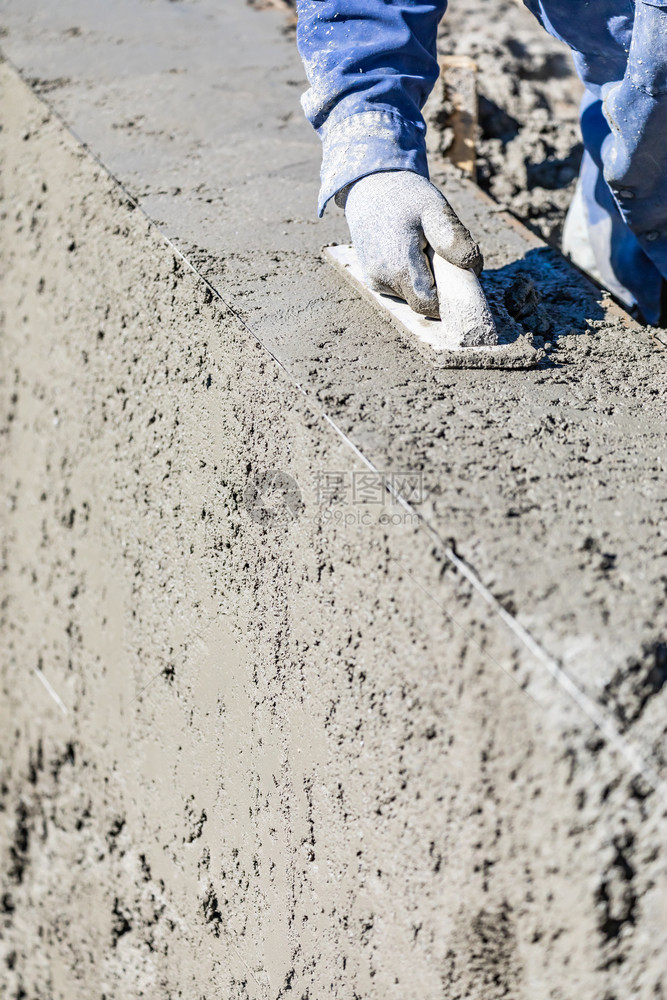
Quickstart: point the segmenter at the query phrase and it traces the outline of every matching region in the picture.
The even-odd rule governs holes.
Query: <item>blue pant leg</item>
[[[550,34],[564,42],[572,49],[578,74],[586,86],[594,91],[610,81],[622,79],[625,71],[634,22],[634,0],[524,0],[525,4],[538,19]]]
[[[604,176],[609,176],[614,147],[620,142],[612,132],[604,112],[604,97],[610,86],[632,78],[638,66],[658,67],[666,51],[656,32],[635,37],[635,0],[589,0],[584,4],[579,0],[525,0],[526,4],[549,32],[572,47],[576,70],[587,88],[581,110],[581,125],[585,151],[580,176],[588,218],[590,239],[599,269],[606,279],[609,288],[626,301],[637,303],[645,317],[651,323],[659,322],[663,278],[659,240],[649,245],[644,239],[645,219],[661,215],[660,206],[664,198],[649,197],[643,203],[622,183],[611,189]],[[640,153],[655,143],[658,130],[645,127],[643,114],[630,118],[631,127],[627,131],[641,134],[629,157],[637,165]],[[627,211],[622,195],[630,193],[634,210]],[[667,6],[667,0],[645,0],[656,6]],[[658,180],[667,181],[665,171],[659,171]],[[640,203],[645,210],[640,219],[638,211]],[[636,63],[629,65],[631,50]]]
[[[608,288],[624,301],[637,303],[648,322],[658,323],[660,319],[663,278],[660,272],[644,251],[619,209],[616,199],[604,177],[602,148],[611,131],[602,109],[602,102],[587,90],[581,106],[581,125],[585,151],[580,173],[580,180],[587,212],[589,238],[598,267]]]

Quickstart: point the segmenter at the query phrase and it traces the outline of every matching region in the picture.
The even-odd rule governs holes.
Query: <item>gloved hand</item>
[[[373,290],[397,296],[406,300],[413,310],[426,316],[439,317],[439,304],[432,273],[425,251],[428,246],[445,259],[462,268],[472,268],[478,276],[483,267],[483,259],[478,246],[441,193],[424,177],[411,171],[400,170],[375,173],[363,177],[336,195],[336,204],[344,208],[352,240],[369,285]]]

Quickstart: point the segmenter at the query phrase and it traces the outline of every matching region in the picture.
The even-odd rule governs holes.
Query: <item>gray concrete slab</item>
[[[617,671],[651,653],[664,639],[664,537],[666,440],[662,428],[667,356],[650,333],[608,311],[591,289],[560,257],[518,226],[509,228],[489,203],[478,200],[457,178],[438,177],[486,250],[486,289],[499,310],[514,280],[530,279],[541,302],[527,320],[559,344],[552,367],[531,373],[436,373],[321,260],[320,245],[345,237],[344,221],[335,209],[319,224],[314,217],[320,145],[301,116],[297,98],[305,83],[292,38],[284,34],[282,15],[231,3],[69,2],[51,6],[6,0],[2,6],[3,47],[9,57],[180,250],[186,254],[297,381],[377,467],[411,466],[423,472],[430,496],[422,511],[431,528],[455,540],[480,576],[591,697],[600,702]],[[663,732],[658,704],[650,735],[635,731],[645,753],[658,752]]]
[[[214,736],[204,720],[192,728],[161,696],[151,710],[163,735],[152,751],[143,718],[127,750],[114,701],[105,737],[131,790],[96,802],[101,815],[115,803],[149,839],[151,865],[182,885],[181,908],[192,907],[183,946],[198,955],[208,984],[216,983],[216,962],[232,962],[227,995],[277,996],[290,975],[319,996],[344,958],[351,968],[334,982],[358,995],[435,996],[488,990],[499,967],[497,995],[659,996],[663,810],[666,591],[664,399],[667,365],[659,342],[599,299],[559,256],[509,222],[452,175],[437,175],[487,251],[486,289],[500,313],[528,291],[536,301],[526,322],[556,343],[551,364],[533,372],[437,372],[345,285],[320,256],[321,244],[347,236],[339,214],[314,220],[319,149],[297,107],[303,72],[279,15],[229,3],[5,3],[0,4],[3,52],[103,165],[96,173],[5,73],[3,303],[8,340],[5,369],[30,401],[24,421],[7,428],[7,455],[21,470],[5,482],[6,497],[26,497],[27,510],[11,538],[13,669],[22,670],[21,648],[46,657],[64,631],[60,610],[44,620],[44,642],[27,637],[53,596],[40,579],[39,548],[26,559],[27,539],[39,537],[40,476],[55,495],[47,551],[58,602],[66,603],[68,511],[102,498],[92,546],[76,571],[92,573],[101,552],[118,571],[116,628],[133,635],[135,652],[123,684],[112,679],[116,653],[79,617],[83,654],[70,675],[65,647],[50,661],[51,677],[76,715],[78,736],[100,774],[108,764],[89,731],[104,724],[106,697],[160,673],[165,650],[206,631],[206,647],[249,645],[239,719],[252,729],[253,697],[266,706],[256,738],[298,703],[305,716],[286,725],[289,761],[266,764],[253,737],[247,750],[272,813],[298,788],[281,851],[300,853],[314,814],[330,867],[316,875],[310,858],[288,864],[277,883],[269,864],[256,897],[248,886],[232,895],[237,916],[268,908],[256,935],[225,936],[206,883],[199,911],[190,896],[195,862],[164,861],[183,824],[162,836],[165,787],[158,760],[177,732],[191,742],[173,785],[180,812],[187,813],[188,766],[210,782],[196,749]],[[426,491],[394,533],[333,520],[323,534],[300,518],[301,538],[257,535],[239,503],[248,455],[253,469],[280,467],[296,477],[311,515],[318,512],[312,478],[328,470],[418,473]],[[207,512],[214,497],[219,528],[200,540],[205,582],[185,569],[174,592],[151,538],[160,536],[159,503],[144,526],[135,524],[138,474],[149,493],[157,487],[146,430],[137,437],[114,410],[102,462],[79,457],[72,488],[49,463],[49,451],[67,466],[71,446],[57,437],[66,410],[68,434],[84,436],[124,392],[138,414],[145,405],[173,421],[169,447],[187,485],[170,500],[168,561],[185,560],[195,509],[183,530],[179,506],[190,490]],[[107,169],[220,296],[225,308],[187,268],[171,278],[175,253],[104,180]],[[413,684],[415,703],[374,721],[367,751],[354,738],[352,721]],[[369,906],[349,850],[361,832],[371,843],[370,858],[391,857],[392,877],[368,874]],[[207,469],[223,454],[227,477],[190,480],[193,449],[180,438],[182,384],[190,385],[185,440],[197,442]],[[218,824],[226,807],[243,829],[240,794],[250,772],[239,766],[223,805],[211,791],[195,791]],[[23,725],[17,753],[35,752],[42,723],[23,719],[24,674],[8,675],[17,693],[11,709]],[[352,670],[373,676],[371,695],[348,691],[341,672],[357,630],[368,639]],[[328,795],[335,773],[358,804],[330,839]],[[205,716],[207,692],[197,689],[197,654],[183,655],[182,704]],[[436,797],[449,737],[436,721],[447,718],[462,747],[447,765],[471,778],[442,786],[452,808]],[[87,376],[88,333],[113,314],[114,346]],[[236,850],[222,824],[204,843],[224,845],[207,878],[219,888]],[[176,593],[206,595],[205,611],[190,610],[165,646]],[[297,750],[312,728],[327,751],[302,773]],[[439,733],[411,756],[410,711]],[[173,353],[187,380],[158,384],[159,365]],[[99,628],[106,613],[104,578],[90,585]],[[204,402],[202,360],[212,350],[214,395]],[[540,856],[540,875],[521,880],[515,859]],[[53,759],[71,723],[47,721]],[[253,871],[252,826],[244,832],[243,879]],[[359,923],[359,933],[333,932],[334,910]],[[228,607],[234,639],[217,632],[215,609]],[[126,933],[138,980],[146,947]],[[406,953],[411,911],[426,930]],[[497,813],[513,827],[494,855]],[[101,657],[102,696],[91,694],[95,656]],[[428,858],[442,840],[448,877]],[[489,835],[475,840],[475,810],[481,808]],[[272,666],[261,684],[253,673],[252,656]],[[273,858],[269,830],[257,834],[264,858]],[[286,929],[267,901],[274,895],[288,914]],[[108,955],[116,988],[131,981]],[[406,753],[418,778],[401,788]],[[347,696],[338,732],[330,705]],[[400,788],[379,793],[387,766]],[[137,562],[147,564],[140,593],[132,583]],[[196,945],[207,912],[215,935]],[[146,785],[126,776],[144,765],[152,778]],[[338,870],[348,872],[343,897],[333,888]],[[160,974],[185,984],[170,959]],[[38,294],[41,279],[51,291],[47,309]],[[120,875],[104,871],[107,896]],[[78,489],[80,503],[67,509],[69,488]],[[17,389],[6,376],[7,411]],[[492,956],[477,939],[496,939]],[[493,752],[481,734],[494,727]],[[322,794],[313,813],[312,781]],[[82,849],[73,835],[64,852]],[[161,347],[147,348],[146,329]]]

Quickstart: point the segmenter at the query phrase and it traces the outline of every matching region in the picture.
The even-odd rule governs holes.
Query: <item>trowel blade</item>
[[[545,354],[533,349],[531,337],[522,337],[513,344],[499,344],[498,334],[488,305],[475,275],[454,266],[436,255],[431,260],[441,302],[447,307],[441,306],[442,319],[431,319],[414,312],[405,301],[372,290],[368,285],[356,253],[350,245],[324,247],[325,257],[346,276],[358,291],[391,318],[399,329],[413,337],[424,347],[433,364],[438,367],[467,368],[532,368]]]
[[[436,351],[496,346],[498,337],[493,318],[478,281],[473,273],[455,266],[433,254],[431,260],[441,304],[442,319],[425,317],[413,311],[405,301],[371,290],[367,284],[355,250],[351,245],[326,247],[325,252],[337,266],[341,268],[361,292],[390,314],[403,328]]]

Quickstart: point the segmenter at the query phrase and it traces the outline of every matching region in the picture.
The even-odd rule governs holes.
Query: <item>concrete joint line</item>
[[[635,746],[624,738],[611,721],[585,693],[580,689],[562,667],[504,607],[478,577],[474,570],[449,547],[445,547],[444,552],[445,556],[470,583],[486,602],[533,656],[561,686],[577,705],[608,741],[627,761],[661,796],[667,804],[667,785],[658,774],[644,759]]]
[[[418,519],[420,526],[429,533],[436,546],[529,652],[549,673],[608,741],[626,760],[661,796],[667,804],[667,784],[647,762],[633,744],[624,738],[611,721],[585,693],[579,688],[555,658],[551,656],[517,619],[507,611],[482,581],[476,571],[456,553],[452,546],[446,544],[431,524],[389,484],[386,488],[405,511]],[[379,474],[378,470],[354,444],[326,413],[320,414],[370,471]]]

